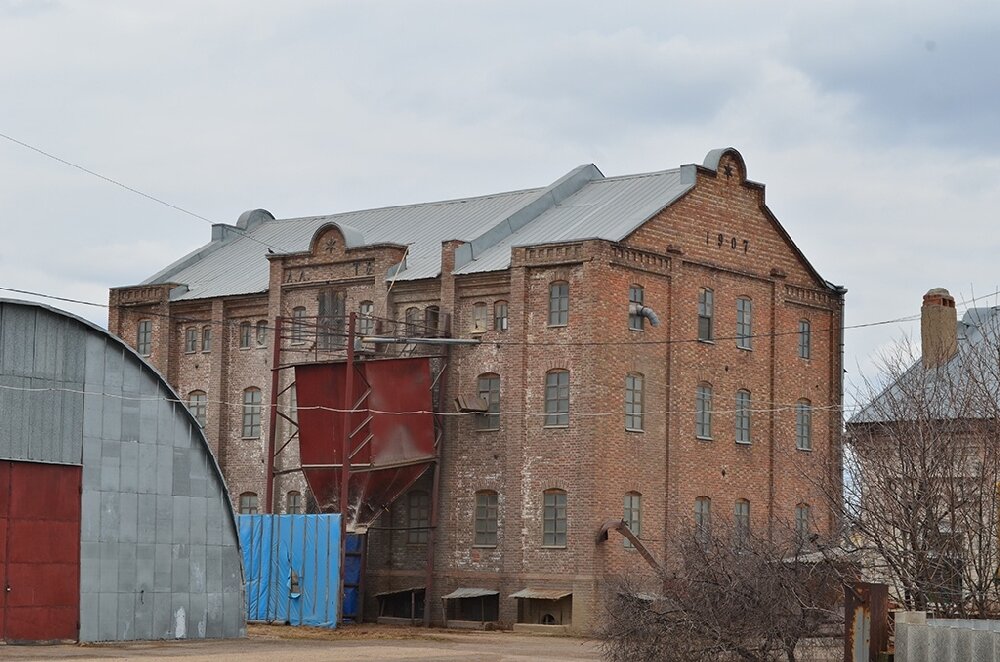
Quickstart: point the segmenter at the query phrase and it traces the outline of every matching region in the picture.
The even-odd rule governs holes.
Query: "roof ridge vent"
[[[590,182],[605,178],[595,164],[585,164],[575,168],[548,186],[529,202],[507,217],[472,240],[456,248],[455,253],[455,270],[472,261],[486,249],[498,243],[526,225],[546,211],[579,191]]]

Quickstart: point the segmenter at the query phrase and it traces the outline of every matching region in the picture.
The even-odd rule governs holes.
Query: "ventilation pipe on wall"
[[[659,319],[655,312],[650,308],[640,304],[634,303],[629,303],[629,313],[633,315],[638,315],[649,320],[652,326],[659,326]]]

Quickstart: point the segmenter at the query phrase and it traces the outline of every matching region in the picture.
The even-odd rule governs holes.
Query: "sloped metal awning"
[[[508,596],[511,598],[522,598],[548,600],[559,600],[565,597],[572,595],[572,591],[563,589],[544,589],[526,588]]]
[[[499,591],[495,590],[480,588],[459,588],[451,593],[442,597],[443,600],[481,597],[486,596],[499,595]]]
[[[406,593],[425,590],[425,586],[414,586],[414,587],[394,589],[389,590],[380,592],[373,595],[377,598],[395,594]]]

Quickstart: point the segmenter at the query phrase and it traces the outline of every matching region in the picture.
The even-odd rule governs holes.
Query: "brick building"
[[[347,312],[431,326],[454,338],[479,338],[480,345],[450,349],[443,403],[480,395],[491,404],[488,413],[446,416],[441,454],[437,526],[431,531],[431,471],[385,512],[368,535],[367,586],[369,613],[379,593],[383,615],[423,599],[434,623],[443,620],[442,596],[451,620],[552,623],[585,630],[595,621],[603,578],[641,563],[636,550],[617,537],[595,543],[602,522],[622,516],[655,557],[665,554],[665,540],[685,523],[729,520],[767,532],[788,521],[827,532],[833,521],[814,485],[817,479],[838,481],[840,428],[843,289],[821,279],[765,205],[763,185],[747,180],[745,162],[735,149],[710,151],[703,164],[638,175],[605,178],[594,165],[578,167],[548,187],[435,203],[279,221],[262,209],[242,214],[236,226],[215,225],[211,242],[136,286],[112,289],[109,327],[157,365],[202,420],[236,502],[245,511],[257,508],[265,491],[266,416],[256,404],[269,402],[274,320]],[[281,476],[273,500],[276,512],[304,507],[309,495],[300,474]],[[432,583],[426,575],[428,538],[434,542]]]

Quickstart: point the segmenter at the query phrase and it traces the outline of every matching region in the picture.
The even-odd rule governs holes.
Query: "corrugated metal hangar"
[[[236,637],[245,635],[245,608],[237,527],[222,476],[198,424],[160,375],[120,340],[90,323],[44,305],[0,299],[0,640],[9,642],[71,640],[88,641]]]

